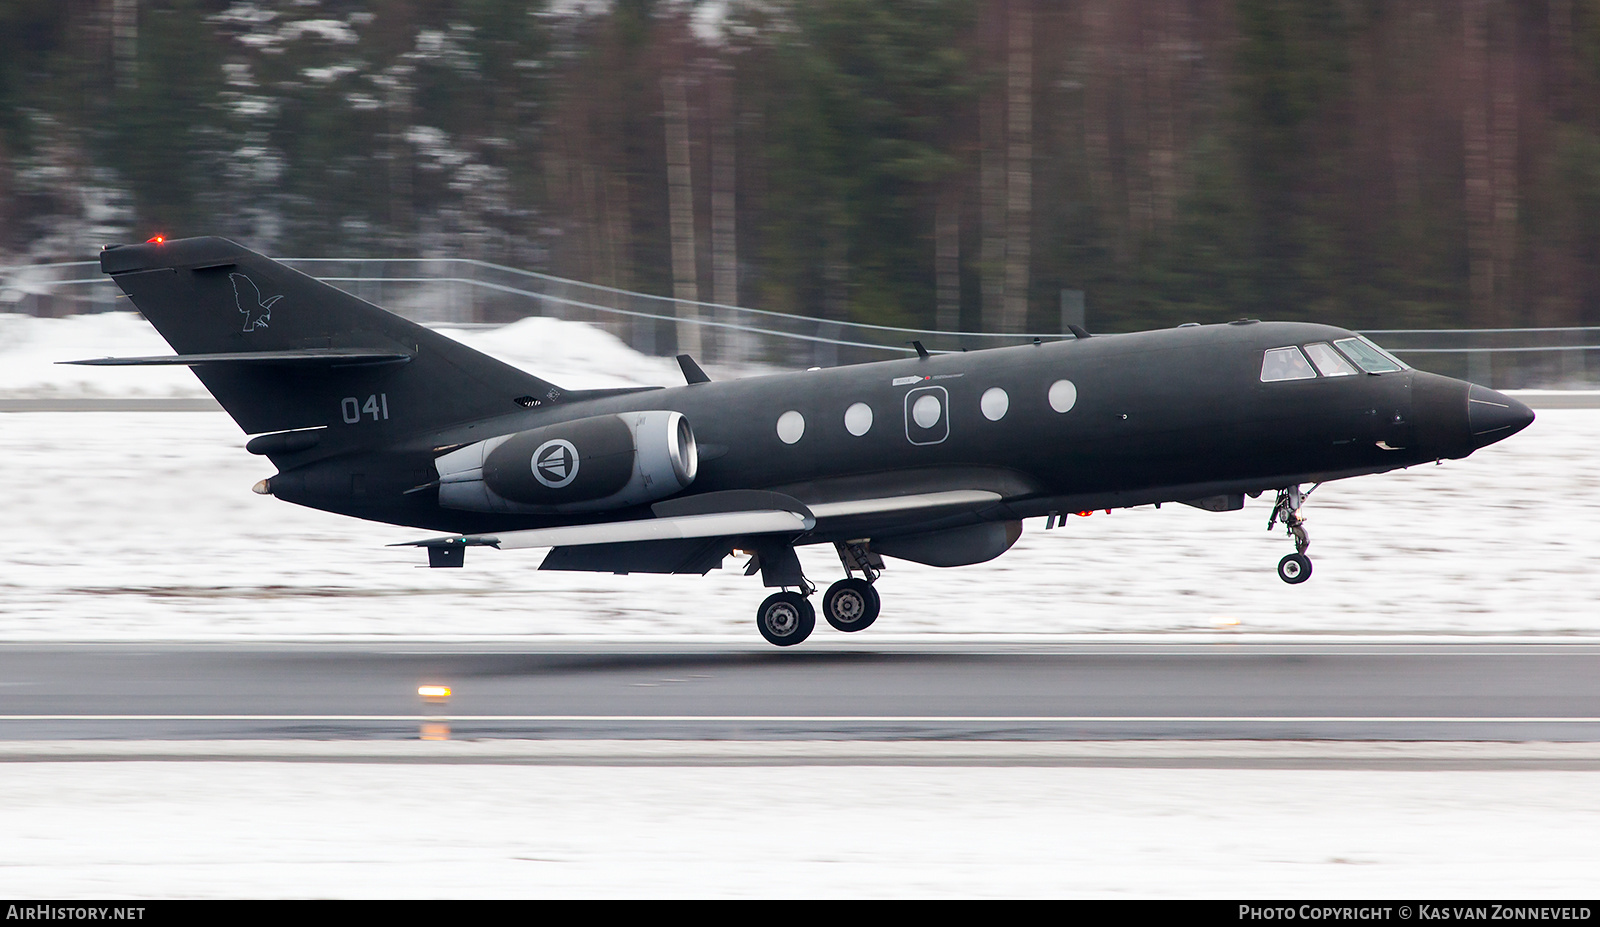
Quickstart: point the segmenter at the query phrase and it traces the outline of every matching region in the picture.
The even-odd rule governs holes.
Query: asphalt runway
[[[1135,740],[1510,741],[1600,742],[1600,644],[1458,643],[1385,644],[1239,643],[1181,644],[883,645],[831,641],[790,651],[732,645],[663,645],[218,644],[0,644],[0,740],[415,740],[429,725],[457,739],[796,741],[1062,742]],[[447,703],[424,703],[416,690],[427,683],[452,687]]]

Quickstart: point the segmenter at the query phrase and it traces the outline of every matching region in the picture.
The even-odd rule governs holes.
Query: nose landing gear
[[[1285,583],[1296,584],[1305,582],[1312,574],[1312,563],[1305,553],[1309,546],[1309,539],[1304,518],[1299,511],[1304,502],[1321,483],[1317,483],[1303,493],[1298,484],[1279,490],[1268,526],[1270,532],[1280,520],[1296,546],[1295,553],[1284,556],[1278,564],[1278,575]]]

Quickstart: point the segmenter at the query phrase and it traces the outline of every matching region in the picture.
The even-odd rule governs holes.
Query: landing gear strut
[[[1284,556],[1278,564],[1278,575],[1285,583],[1298,584],[1308,580],[1312,572],[1312,563],[1305,553],[1309,546],[1309,539],[1304,518],[1299,511],[1304,502],[1321,483],[1317,483],[1303,493],[1298,484],[1278,490],[1273,512],[1269,519],[1268,530],[1272,530],[1280,520],[1295,546],[1295,553]]]
[[[881,598],[873,585],[884,568],[883,558],[871,550],[866,539],[836,542],[835,547],[847,577],[833,584],[823,598],[823,614],[830,626],[842,632],[854,632],[864,630],[874,622],[880,612]],[[859,570],[863,578],[853,576]]]

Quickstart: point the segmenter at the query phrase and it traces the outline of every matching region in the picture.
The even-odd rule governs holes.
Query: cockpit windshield
[[[1260,377],[1261,382],[1271,382],[1304,379],[1314,379],[1317,375],[1297,346],[1268,349],[1264,354]]]
[[[1407,365],[1363,336],[1357,336],[1353,338],[1337,340],[1334,345],[1364,371],[1373,374],[1393,372],[1409,369]]]

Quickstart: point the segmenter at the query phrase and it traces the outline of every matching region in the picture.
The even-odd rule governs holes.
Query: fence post
[[[1473,383],[1492,388],[1492,365],[1490,352],[1485,350],[1473,350],[1468,353],[1468,380]]]
[[[1561,351],[1561,369],[1562,385],[1576,387],[1587,385],[1586,364],[1585,350],[1580,347],[1569,347]]]

